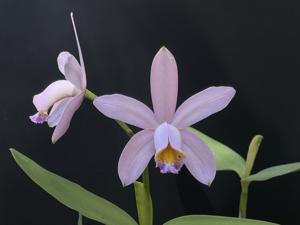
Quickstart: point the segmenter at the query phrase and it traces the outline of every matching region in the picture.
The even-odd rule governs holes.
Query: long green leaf
[[[248,182],[255,181],[263,181],[276,177],[291,173],[295,172],[300,171],[300,162],[295,162],[297,163],[292,163],[280,165],[272,167],[270,167],[250,176],[247,177],[241,180],[245,181],[250,181]]]
[[[262,221],[257,220],[245,219],[229,217],[214,216],[206,215],[189,215],[191,216],[186,216],[175,218],[163,224],[166,225],[278,225],[278,224]]]
[[[230,148],[223,144],[219,142],[199,131],[193,128],[190,128],[192,132],[193,132],[201,138],[208,146],[212,151],[217,165],[217,170],[221,171],[222,170],[229,170],[234,171],[242,178],[244,174],[245,168],[245,161],[240,155]]]
[[[108,225],[137,225],[134,219],[130,216],[123,210],[117,206],[106,200],[86,190],[77,184],[70,181],[51,172],[46,170],[30,159],[16,150],[14,149],[10,149],[12,154],[14,158],[17,163],[26,174],[38,185],[57,200],[61,203],[70,208],[77,211],[81,214],[86,217]]]

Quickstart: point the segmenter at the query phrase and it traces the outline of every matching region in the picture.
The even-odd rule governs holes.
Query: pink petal
[[[82,90],[83,89],[85,89],[85,86],[83,82],[84,78],[85,75],[84,75],[80,66],[78,62],[74,56],[68,52],[61,52],[58,57],[57,60],[58,66],[61,73],[65,76],[66,80],[70,81],[72,83],[78,88]]]
[[[216,172],[216,166],[214,158],[212,153],[208,147],[199,137],[187,130],[181,131],[183,146],[183,150],[186,157],[184,163],[187,168],[194,177],[200,182],[209,186],[212,182],[215,176]]]
[[[184,128],[194,124],[203,119],[225,108],[229,103],[235,94],[236,90],[231,87],[210,87],[192,96],[185,101],[177,110],[174,117],[172,124],[177,127]]]
[[[50,107],[55,103],[64,98],[74,96],[81,92],[70,82],[65,80],[59,80],[50,84],[44,91],[39,94],[35,95],[33,98],[33,103],[38,111],[45,112],[47,112]]]
[[[176,62],[174,57],[168,49],[163,46],[158,52],[154,58],[152,63],[151,72],[151,93],[153,106],[155,115],[159,123],[160,122],[171,122],[172,118],[173,118],[176,107],[178,87],[178,75]]]
[[[77,46],[79,54],[80,63],[82,71],[81,84],[82,82],[82,88],[85,89],[87,84],[86,79],[86,74],[85,67],[84,63],[81,49],[79,39],[78,37],[76,28],[73,16],[73,15],[72,11],[70,15],[71,17],[72,23],[75,35]]]
[[[143,172],[154,154],[155,153],[153,139],[153,132],[151,131],[142,130],[133,136],[126,145],[120,156],[118,167],[118,174],[124,187],[136,181]]]
[[[169,144],[175,149],[181,152],[182,147],[181,144],[181,137],[180,133],[177,128],[165,122],[158,127],[156,129],[154,133],[154,141],[156,152],[157,153],[165,149]]]
[[[55,127],[59,122],[62,116],[64,111],[68,105],[72,100],[73,99],[72,97],[68,97],[68,98],[63,99],[58,102],[55,103],[52,108],[49,114],[47,122],[48,122],[49,127]]]
[[[52,138],[52,142],[55,143],[59,138],[63,136],[68,129],[70,125],[71,120],[73,116],[76,111],[80,106],[84,98],[84,93],[82,93],[72,98],[71,102],[70,100],[69,102],[65,108],[57,125],[53,133]]]
[[[126,123],[145,129],[154,129],[158,125],[155,119],[153,112],[144,104],[137,100],[123,95],[117,94],[111,95],[106,95],[98,97],[93,102],[96,108],[102,113],[108,117],[114,119],[123,121]]]

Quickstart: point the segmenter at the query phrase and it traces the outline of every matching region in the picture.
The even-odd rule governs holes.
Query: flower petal
[[[57,124],[52,136],[52,142],[54,143],[62,136],[63,136],[68,129],[70,125],[70,122],[73,116],[76,111],[80,106],[84,98],[84,93],[82,93],[78,95],[74,97],[73,97],[71,101],[69,101],[63,112],[59,121],[58,124]]]
[[[181,138],[182,140],[180,133],[178,129],[172,125],[169,124],[168,126],[169,138],[169,142],[172,148],[176,149],[177,151],[182,152],[182,142]]]
[[[73,15],[72,11],[70,15],[71,17],[72,23],[75,35],[77,46],[79,54],[80,63],[82,71],[81,84],[82,82],[82,88],[85,89],[87,84],[86,79],[86,74],[85,67],[84,63],[81,49],[79,39],[78,37],[76,28],[73,16]]]
[[[216,172],[216,166],[214,158],[212,153],[208,147],[199,137],[187,130],[181,131],[183,146],[183,150],[186,157],[184,163],[187,168],[194,177],[200,182],[209,186],[212,182],[215,176]]]
[[[151,93],[154,112],[158,122],[171,122],[175,112],[177,100],[178,86],[178,74],[176,62],[174,57],[170,51],[166,48],[162,47],[158,52],[154,58],[152,63],[151,72]]]
[[[194,124],[203,119],[225,108],[229,103],[235,94],[235,89],[231,87],[224,87],[211,87],[204,90],[194,95],[189,98],[184,102],[182,104],[177,110],[174,117],[172,124],[177,127],[184,128]]]
[[[118,173],[121,180],[123,186],[127,186],[137,180],[144,170],[148,164],[155,152],[153,138],[153,131],[142,130],[133,136],[126,145],[124,149],[121,154],[118,165]]]
[[[59,80],[52,83],[42,92],[38,94],[33,97],[33,103],[38,111],[40,111],[47,112],[50,107],[55,103],[64,98],[74,96],[81,92],[70,82],[65,80]]]
[[[57,59],[58,66],[61,73],[65,76],[66,80],[70,81],[72,83],[78,88],[82,90],[83,89],[85,89],[85,85],[83,83],[83,77],[85,76],[78,62],[74,56],[68,52],[65,51],[60,53]]]
[[[106,95],[98,97],[93,102],[96,108],[102,113],[108,117],[114,119],[124,121],[124,122],[135,126],[140,128],[147,129],[154,129],[158,125],[156,121],[153,113],[146,105],[135,99],[123,95],[117,94],[111,95]]]
[[[154,136],[154,141],[156,152],[159,152],[163,150],[167,147],[169,143],[169,139],[168,124],[165,122],[155,129]]]
[[[54,104],[49,114],[47,122],[48,122],[49,127],[54,127],[58,124],[65,109],[73,98],[71,97],[67,97],[69,98],[65,98]]]
[[[155,129],[154,136],[154,141],[156,152],[157,153],[163,150],[170,144],[172,148],[176,149],[177,151],[182,152],[181,140],[181,136],[180,133],[177,128],[165,122]]]

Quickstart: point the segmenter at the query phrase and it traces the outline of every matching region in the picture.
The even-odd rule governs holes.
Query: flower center
[[[155,156],[156,166],[160,168],[160,172],[163,173],[169,173],[178,174],[183,164],[183,161],[185,157],[185,155],[179,151],[171,147],[173,146],[169,145],[164,149],[155,154]]]

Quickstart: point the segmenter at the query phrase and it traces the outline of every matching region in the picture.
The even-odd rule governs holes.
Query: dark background
[[[88,83],[88,88],[98,94],[120,93],[132,96],[151,106],[149,79],[151,61],[159,48],[164,44],[176,56],[179,72],[179,103],[198,91],[213,85],[229,85],[237,88],[237,95],[227,109],[195,125],[201,130],[231,147],[245,157],[250,139],[257,133],[263,134],[265,138],[255,164],[254,171],[278,164],[300,161],[299,140],[299,103],[300,3],[296,1],[225,1],[221,0],[199,1],[190,0],[180,1],[163,0],[141,1],[103,0],[75,1],[60,0],[42,1],[0,0],[0,104],[0,225],[33,225],[76,224],[77,213],[60,204],[29,180],[14,162],[8,151],[8,147],[14,147],[30,157],[46,168],[75,182],[115,203],[136,217],[135,204],[132,186],[123,189],[117,174],[117,162],[122,149],[128,139],[117,125],[97,112],[90,102],[85,101],[74,117],[70,129],[55,145],[51,144],[52,130],[45,125],[39,126],[31,123],[27,117],[35,112],[31,96],[41,91],[51,82],[63,78],[57,67],[56,58],[60,51],[67,50],[77,56],[77,49],[69,15],[70,11],[74,12],[86,66]],[[155,213],[155,225],[160,224],[172,218],[186,214],[197,213],[237,216],[240,187],[237,175],[231,172],[219,172],[210,189],[194,180],[185,169],[178,175],[161,175],[151,161],[150,172]],[[265,182],[252,183],[250,190],[248,212],[250,218],[263,219],[284,224],[295,224],[299,221],[300,185],[299,174],[292,174]],[[92,225],[98,223],[86,219],[85,224]]]

